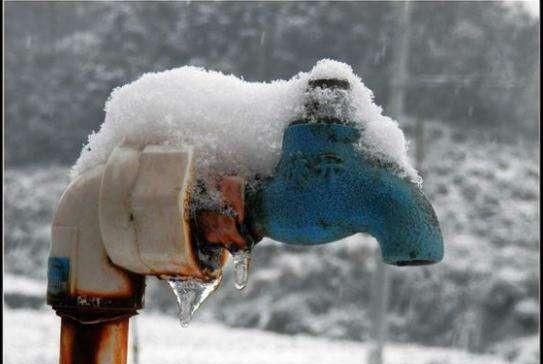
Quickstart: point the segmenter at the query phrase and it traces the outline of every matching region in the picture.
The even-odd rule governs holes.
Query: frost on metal
[[[397,173],[420,185],[421,180],[414,168],[409,164],[405,138],[396,121],[382,114],[382,108],[373,103],[373,94],[347,64],[323,58],[308,72],[302,72],[287,80],[278,80],[268,83],[248,82],[234,76],[190,66],[181,67],[158,73],[148,73],[131,83],[114,90],[105,106],[105,120],[98,132],[90,135],[88,141],[72,171],[74,177],[97,165],[105,163],[113,148],[123,140],[135,145],[144,146],[150,144],[189,144],[195,147],[195,170],[199,178],[204,178],[211,173],[215,174],[225,172],[248,178],[258,174],[264,176],[270,175],[280,156],[283,131],[290,123],[304,118],[304,106],[308,98],[317,98],[323,104],[334,100],[334,96],[321,89],[308,91],[308,81],[325,78],[346,80],[350,83],[349,105],[340,105],[337,111],[339,117],[346,118],[363,132],[359,147],[372,158],[398,166]]]

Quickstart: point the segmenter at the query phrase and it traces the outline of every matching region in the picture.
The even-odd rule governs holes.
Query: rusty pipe
[[[61,324],[60,351],[59,364],[127,364],[127,346],[128,338],[129,318],[127,317],[114,320],[89,324],[85,324],[68,317],[62,317]]]

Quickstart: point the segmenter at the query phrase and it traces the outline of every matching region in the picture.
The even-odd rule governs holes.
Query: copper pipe
[[[127,364],[127,349],[129,317],[104,322],[89,324],[85,324],[67,317],[62,317],[61,326],[60,353],[60,364]]]

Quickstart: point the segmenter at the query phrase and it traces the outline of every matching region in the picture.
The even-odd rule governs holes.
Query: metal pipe
[[[59,364],[127,364],[127,345],[128,339],[129,317],[108,321],[89,324],[84,324],[68,317],[62,317],[61,323],[60,356]]]

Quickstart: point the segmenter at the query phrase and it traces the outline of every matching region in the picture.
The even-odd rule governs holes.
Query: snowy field
[[[143,364],[159,363],[164,364],[174,363],[193,364],[241,364],[245,363],[276,364],[310,364],[367,363],[369,344],[345,341],[334,341],[304,336],[287,336],[251,329],[236,329],[217,324],[208,324],[194,323],[187,329],[182,328],[175,318],[160,314],[145,312],[136,318],[139,344],[139,362]],[[57,363],[60,320],[50,309],[34,310],[22,310],[4,309],[4,364]],[[458,350],[410,345],[389,345],[385,352],[387,364],[501,364],[507,362],[497,356],[469,354]],[[130,351],[128,363],[134,362]]]

